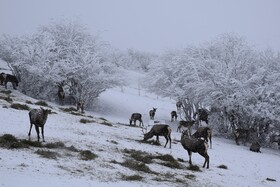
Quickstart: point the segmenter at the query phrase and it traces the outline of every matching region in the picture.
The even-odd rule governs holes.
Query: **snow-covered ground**
[[[80,150],[89,150],[97,155],[97,159],[86,161],[80,159],[78,152],[73,152],[62,149],[50,149],[58,154],[56,159],[44,158],[34,152],[38,150],[49,150],[45,148],[6,149],[0,147],[0,186],[47,186],[135,186],[221,186],[225,187],[238,186],[280,186],[280,152],[276,150],[261,148],[262,153],[249,152],[248,147],[235,145],[234,141],[213,137],[213,148],[208,150],[210,158],[210,168],[206,169],[201,167],[205,159],[196,153],[192,155],[193,163],[199,166],[201,171],[192,171],[188,169],[188,155],[179,142],[181,134],[176,132],[177,123],[170,123],[170,112],[175,109],[175,101],[168,98],[163,98],[147,93],[142,88],[139,95],[138,83],[141,78],[141,74],[133,72],[126,72],[130,82],[128,87],[110,89],[103,93],[93,107],[92,111],[86,111],[85,116],[77,116],[62,111],[58,105],[52,103],[48,103],[56,114],[49,115],[45,128],[45,143],[62,142],[68,147],[73,146]],[[164,122],[169,123],[173,130],[172,135],[172,149],[166,148],[141,142],[143,136],[141,128],[127,126],[131,113],[136,112],[142,113],[145,125],[152,124],[148,116],[148,111],[153,107],[157,108],[155,119]],[[0,99],[0,111],[1,126],[0,135],[11,134],[20,139],[28,139],[27,135],[29,127],[28,111],[12,109],[6,100]],[[146,164],[153,172],[149,173],[122,166],[125,161],[136,162],[127,152],[127,150],[141,151],[154,155],[162,155],[167,154],[184,161],[179,163],[183,165],[183,169],[175,169],[161,164],[162,160],[155,159],[152,163]],[[28,97],[15,90],[11,90],[11,97],[14,103],[26,104],[26,101],[36,102],[36,100]],[[138,180],[128,180],[126,177],[135,175],[144,177]],[[96,121],[92,123],[80,123],[81,118]],[[113,126],[104,125],[101,117],[108,120]],[[36,134],[34,128],[30,138],[36,142]],[[8,96],[1,91],[5,90],[1,85],[0,90],[1,98]],[[39,105],[27,104],[31,108],[39,108]],[[160,140],[161,144],[165,144],[165,140],[162,136]],[[217,168],[222,165],[226,165],[227,169]],[[277,181],[268,181],[266,178],[274,179]]]

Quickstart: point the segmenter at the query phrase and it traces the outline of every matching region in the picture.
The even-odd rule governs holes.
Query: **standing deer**
[[[181,120],[179,123],[177,130],[177,132],[181,132],[181,131],[183,127],[188,129],[188,130],[191,136],[191,129],[195,122],[194,120],[190,121],[185,121]]]
[[[171,122],[175,121],[173,120],[177,121],[177,112],[176,111],[172,111],[171,114]]]
[[[210,142],[210,147],[212,150],[212,130],[208,127],[201,127],[197,129],[197,130],[192,136],[196,138],[203,138],[207,143],[209,138]]]
[[[158,144],[159,142],[159,136],[164,136],[166,140],[166,143],[164,147],[165,148],[169,140],[170,147],[169,145],[169,148],[171,148],[171,131],[172,131],[170,127],[168,126],[170,125],[160,124],[156,124],[158,125],[154,125],[148,133],[144,134],[144,138],[143,140],[145,141],[153,137],[154,136],[156,136],[156,140]]]
[[[154,108],[153,106],[153,109],[149,111],[150,119],[153,120],[154,120],[155,113],[157,109],[158,108]]]
[[[199,120],[199,123],[201,127],[201,122],[204,121],[208,126],[208,113],[206,109],[198,109],[198,111],[194,113],[193,118],[196,119],[196,115],[198,115],[197,119]]]
[[[79,100],[77,103],[77,110],[76,108],[77,111],[81,110],[81,113],[84,113],[84,106],[85,104],[83,100]]]
[[[208,154],[207,153],[207,148],[208,148],[207,144],[204,140],[197,138],[195,138],[189,135],[190,134],[187,130],[183,132],[181,136],[181,143],[184,149],[187,150],[189,157],[189,164],[192,165],[192,159],[191,161],[192,152],[197,153],[198,153],[205,158],[205,163],[204,161],[203,168],[204,168],[207,163],[207,170],[209,167],[209,161],[210,159]]]
[[[132,125],[132,120],[134,122],[134,126],[136,126],[136,122],[138,119],[139,123],[140,121],[139,126],[143,126],[141,127],[145,126],[143,125],[142,116],[140,113],[133,113],[131,116],[131,118],[129,120],[130,125]]]
[[[8,74],[2,74],[2,75],[4,78],[4,83],[6,90],[7,88],[7,83],[10,82],[12,83],[13,89],[17,89],[15,88],[17,87],[19,82],[16,76]]]
[[[179,111],[181,108],[183,103],[181,101],[177,101],[179,102],[176,102],[177,111]]]
[[[60,104],[63,105],[64,105],[65,93],[62,85],[58,85],[58,90],[57,94],[59,99]]]
[[[43,140],[43,142],[45,142],[44,135],[44,126],[48,117],[48,114],[51,113],[51,110],[46,109],[46,110],[41,107],[40,109],[32,109],[29,113],[30,125],[30,129],[28,135],[30,140],[31,130],[34,123],[35,127],[37,133],[38,143],[40,139],[39,132],[39,127],[41,127],[41,132]]]

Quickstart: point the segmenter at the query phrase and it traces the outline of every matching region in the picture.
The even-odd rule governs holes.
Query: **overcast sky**
[[[65,19],[79,20],[82,24],[87,26],[93,35],[98,34],[103,40],[107,41],[114,47],[124,50],[130,48],[134,48],[142,51],[153,52],[162,52],[168,49],[179,48],[189,45],[197,45],[214,39],[218,36],[224,33],[234,33],[243,37],[251,44],[261,49],[269,47],[276,51],[280,51],[280,0],[0,0],[0,35],[7,34],[14,36],[35,33],[39,25],[46,25],[53,21],[58,21]]]

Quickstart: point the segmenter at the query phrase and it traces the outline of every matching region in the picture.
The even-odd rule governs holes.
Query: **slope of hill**
[[[175,109],[175,102],[167,98],[162,98],[152,95],[140,90],[140,97],[136,84],[142,75],[128,72],[128,76],[132,78],[129,86],[122,89],[112,89],[103,93],[94,107],[92,112],[88,111],[82,115],[73,111],[67,112],[63,109],[70,109],[70,106],[59,106],[52,103],[48,103],[52,111],[46,123],[45,130],[45,142],[40,145],[36,144],[36,134],[34,128],[31,135],[31,141],[28,148],[21,148],[16,144],[9,144],[3,143],[3,134],[10,134],[22,142],[29,139],[27,135],[29,128],[28,110],[20,110],[11,108],[11,103],[18,103],[34,108],[39,108],[35,99],[26,96],[15,90],[9,93],[1,86],[0,91],[0,116],[1,120],[0,141],[0,186],[33,186],[37,185],[44,186],[224,186],[280,186],[280,154],[278,150],[262,149],[262,153],[249,152],[248,147],[235,145],[234,141],[213,137],[213,148],[208,150],[210,158],[210,169],[205,169],[201,167],[204,161],[202,157],[196,153],[192,154],[193,163],[199,166],[200,171],[195,171],[188,169],[188,155],[179,142],[181,134],[176,132],[176,123],[169,124],[173,127],[172,138],[172,149],[164,148],[153,144],[142,142],[143,133],[141,128],[127,126],[128,120],[132,112],[143,112],[145,125],[152,124],[148,117],[148,111],[153,107],[157,107],[156,119],[170,123],[170,111]],[[161,144],[165,143],[165,139],[160,137]]]

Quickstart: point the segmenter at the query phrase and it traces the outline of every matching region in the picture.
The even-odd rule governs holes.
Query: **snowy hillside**
[[[147,93],[141,89],[139,96],[138,82],[141,78],[141,74],[127,72],[130,82],[129,87],[111,89],[102,94],[91,111],[87,111],[84,115],[64,111],[61,106],[51,103],[47,103],[52,111],[45,125],[45,142],[40,146],[31,146],[27,148],[18,148],[8,149],[0,146],[0,186],[57,186],[171,186],[249,186],[255,187],[262,186],[280,186],[280,154],[279,150],[261,149],[262,153],[249,152],[248,147],[235,145],[234,141],[213,137],[213,148],[208,150],[210,158],[210,169],[201,168],[204,161],[203,157],[195,153],[192,155],[193,163],[199,167],[201,171],[193,171],[188,169],[188,155],[179,142],[181,134],[176,132],[177,123],[170,123],[170,112],[175,109],[175,102],[168,98],[161,98]],[[28,110],[20,110],[11,108],[11,103],[18,103],[34,108],[41,107],[35,104],[36,100],[28,97],[15,90],[8,94],[2,85],[0,91],[0,113],[1,123],[0,138],[5,134],[10,134],[20,140],[27,140],[29,127]],[[161,146],[154,145],[142,142],[143,136],[141,128],[126,126],[132,112],[139,112],[143,114],[145,125],[152,124],[148,117],[148,111],[153,107],[157,107],[156,120],[168,122],[172,127],[172,149],[164,148],[165,138],[160,137]],[[94,153],[97,157],[91,160],[83,159],[82,153],[87,151]],[[32,128],[31,140],[36,142],[36,133]],[[54,148],[48,147],[50,143],[61,146]],[[70,106],[63,106],[68,110]],[[220,166],[228,167],[226,169]]]

